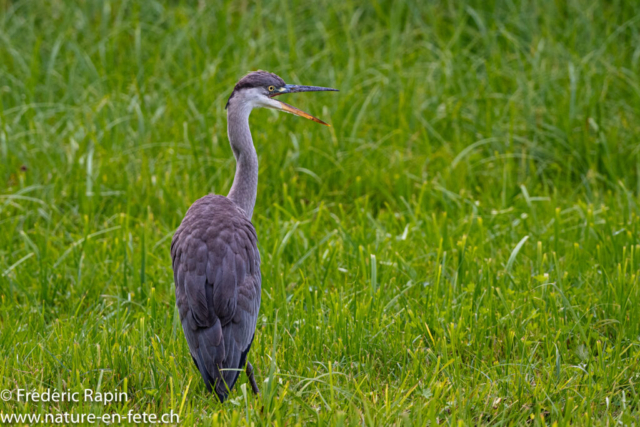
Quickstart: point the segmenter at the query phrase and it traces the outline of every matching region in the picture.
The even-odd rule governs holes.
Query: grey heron
[[[330,88],[286,84],[279,76],[265,71],[257,71],[244,76],[235,86],[227,103],[228,137],[236,162],[236,170],[232,186],[227,196],[207,195],[193,202],[172,239],[171,252],[177,306],[185,337],[193,360],[208,390],[215,392],[221,402],[225,401],[244,365],[254,393],[259,393],[251,364],[246,359],[254,338],[261,297],[261,273],[256,231],[251,221],[256,200],[258,180],[258,159],[249,127],[249,116],[253,108],[267,108],[291,113],[327,125],[323,121],[273,98],[287,93],[318,91],[337,91]]]

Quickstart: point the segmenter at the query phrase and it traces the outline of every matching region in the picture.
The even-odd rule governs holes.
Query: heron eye
[[[269,86],[268,88],[269,92],[273,92],[275,89],[275,87],[273,86]]]

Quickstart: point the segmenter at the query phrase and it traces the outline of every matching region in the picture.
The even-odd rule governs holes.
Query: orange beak
[[[283,111],[311,120],[315,122],[326,126],[330,126],[330,125],[319,119],[309,114],[290,105],[280,101],[282,111]]]

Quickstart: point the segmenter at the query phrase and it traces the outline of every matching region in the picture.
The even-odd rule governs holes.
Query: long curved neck
[[[256,200],[258,179],[258,157],[253,143],[248,121],[251,108],[245,104],[235,105],[233,102],[228,108],[228,136],[237,164],[233,183],[227,197],[237,205],[243,209],[249,219],[251,219]]]

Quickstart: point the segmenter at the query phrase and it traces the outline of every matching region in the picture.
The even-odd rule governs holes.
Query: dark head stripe
[[[271,85],[278,87],[284,86],[285,84],[284,80],[275,74],[260,70],[248,74],[239,80],[233,90],[225,107],[225,109],[229,107],[229,103],[237,91],[250,88],[261,87],[267,87]]]

